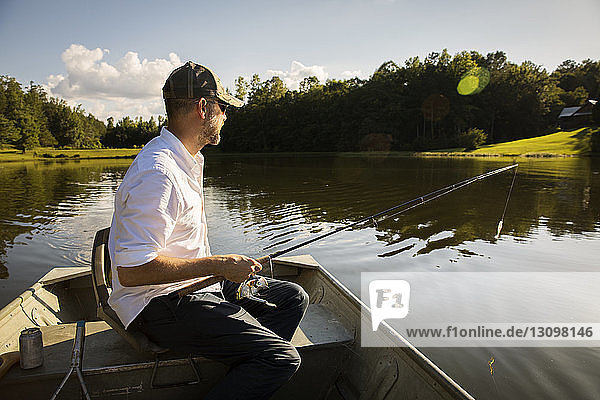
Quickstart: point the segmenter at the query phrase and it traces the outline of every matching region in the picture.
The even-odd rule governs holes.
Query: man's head
[[[176,126],[183,128],[188,132],[191,128],[198,137],[200,148],[205,144],[218,144],[220,139],[220,130],[226,118],[225,111],[228,106],[240,107],[244,102],[227,93],[223,87],[218,76],[209,69],[189,61],[173,71],[167,79],[163,88],[163,96],[169,122],[169,127]]]

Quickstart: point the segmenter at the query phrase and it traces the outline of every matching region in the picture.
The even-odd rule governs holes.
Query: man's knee
[[[300,298],[303,306],[305,310],[307,308],[310,301],[310,299],[308,294],[301,286],[300,288],[299,296]]]
[[[289,344],[286,349],[281,355],[283,356],[283,362],[284,366],[283,367],[288,373],[290,378],[299,368],[301,363],[301,358],[297,350],[293,345]]]
[[[302,309],[304,312],[308,306],[310,301],[308,293],[299,285],[294,283],[290,283],[290,289],[293,293],[293,298],[294,298],[296,302],[298,307]]]
[[[283,378],[287,380],[297,371],[301,363],[301,358],[296,348],[290,343],[283,340],[275,346],[273,346],[266,351],[262,352],[261,358],[266,365]]]

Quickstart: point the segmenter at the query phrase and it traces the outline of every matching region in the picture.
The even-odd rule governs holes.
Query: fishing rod
[[[363,218],[356,222],[350,223],[323,234],[290,247],[256,259],[260,264],[264,265],[268,264],[273,276],[272,259],[273,259],[343,231],[348,230],[366,222],[372,222],[376,227],[377,223],[394,217],[416,207],[427,203],[454,191],[467,186],[478,181],[517,167],[517,163],[475,176],[431,192],[413,199],[404,202],[369,216]],[[215,283],[209,279],[183,288],[178,291],[181,296],[191,293],[207,285],[205,282]],[[258,301],[265,302],[265,300],[249,296]],[[223,277],[212,277],[222,281]]]
[[[260,258],[262,260],[268,258],[274,258],[278,257],[332,235],[342,231],[348,230],[359,225],[367,222],[371,222],[376,226],[378,222],[383,221],[401,214],[411,209],[436,199],[454,191],[469,185],[475,182],[517,167],[518,163],[509,166],[490,171],[448,186],[441,188],[429,193],[407,201],[372,215],[365,217],[360,220],[337,228],[331,231],[293,246],[276,252]]]

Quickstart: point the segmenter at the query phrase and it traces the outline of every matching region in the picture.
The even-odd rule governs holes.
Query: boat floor
[[[104,321],[86,322],[86,332],[83,363],[84,377],[136,371],[138,378],[143,376],[149,385],[152,369],[155,361],[152,355],[137,352],[115,331]],[[328,362],[323,358],[330,348],[338,354],[341,347],[346,347],[355,340],[353,336],[324,305],[311,304],[292,340],[304,359],[308,356],[310,365],[329,369],[322,372],[329,376],[333,370],[342,367],[337,365],[341,360],[336,356]],[[40,367],[30,370],[23,370],[15,365],[1,380],[0,387],[6,388],[18,386],[25,389],[28,383],[37,383],[50,380],[60,380],[68,371],[70,367],[71,353],[75,331],[75,322],[57,325],[41,327],[44,343],[44,364]],[[226,373],[226,367],[217,362],[199,357],[194,358],[203,382],[210,386]],[[191,378],[191,369],[188,364],[187,355],[168,353],[162,355],[158,376],[163,368],[178,367],[175,380],[185,379],[178,376],[185,367]],[[323,354],[317,357],[308,355],[320,350]],[[92,384],[88,384],[88,388],[93,395],[95,392]],[[56,386],[47,385],[52,392]],[[124,387],[115,384],[115,389]],[[314,370],[309,374],[314,376]],[[107,394],[103,392],[96,395]]]

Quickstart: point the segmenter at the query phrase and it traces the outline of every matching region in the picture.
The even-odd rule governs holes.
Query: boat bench
[[[83,374],[91,395],[101,397],[111,393],[131,395],[137,391],[147,394],[150,386],[151,371],[154,366],[154,360],[151,354],[138,352],[120,335],[104,321],[86,322],[86,331],[83,361]],[[343,360],[341,356],[354,338],[325,306],[320,304],[311,304],[299,328],[291,341],[298,349],[302,357],[306,376],[302,379],[303,367],[298,371],[299,383],[295,378],[288,384],[301,386],[309,385],[330,384],[328,380],[322,378],[328,374],[336,374],[342,367]],[[0,392],[17,390],[22,398],[28,390],[46,383],[45,388],[39,387],[30,394],[49,397],[69,369],[73,340],[75,336],[75,323],[42,327],[44,343],[44,365],[33,370],[23,370],[15,365],[0,381]],[[157,379],[168,382],[179,382],[186,377],[193,377],[187,356],[170,352],[161,356],[160,366],[157,373]],[[207,390],[219,380],[227,371],[227,367],[220,363],[200,357],[193,357],[194,361],[200,373],[201,385],[205,385]],[[77,393],[78,387],[74,379],[70,388]],[[314,382],[316,376],[320,382]],[[163,389],[155,389],[156,393]]]

